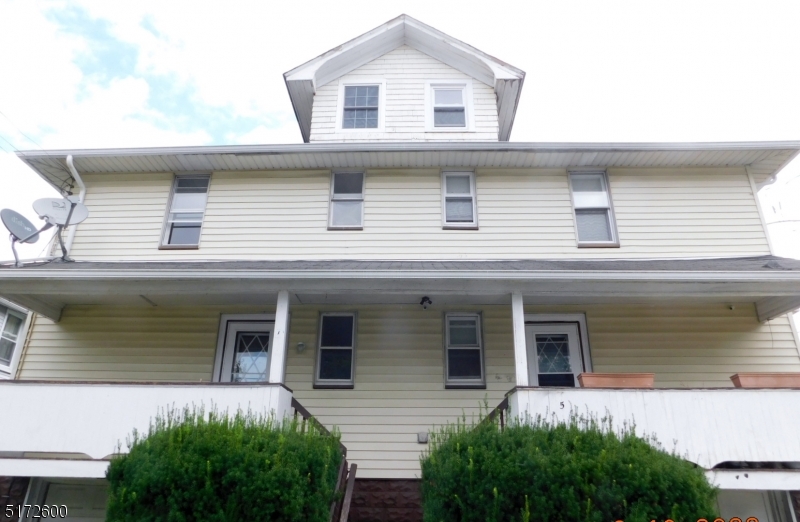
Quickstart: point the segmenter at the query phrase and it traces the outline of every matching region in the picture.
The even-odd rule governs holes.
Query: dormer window
[[[340,85],[337,115],[337,127],[345,132],[354,131],[381,131],[383,127],[385,102],[385,80],[368,80],[358,83],[342,82]]]
[[[426,81],[426,132],[469,132],[474,130],[474,119],[472,115],[472,86],[471,81],[458,80]]]

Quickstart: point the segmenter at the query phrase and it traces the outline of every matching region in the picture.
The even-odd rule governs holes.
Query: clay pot
[[[585,388],[654,388],[654,373],[582,373],[578,375],[578,380],[581,386]]]
[[[735,387],[740,388],[791,388],[800,389],[800,373],[737,373],[730,377]]]

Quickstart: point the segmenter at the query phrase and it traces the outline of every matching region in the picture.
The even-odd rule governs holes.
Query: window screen
[[[361,228],[363,224],[363,195],[364,173],[333,173],[332,178],[330,216],[330,227],[335,228]]]
[[[177,176],[175,182],[163,244],[168,245],[198,245],[206,205],[208,189],[210,180],[209,176]]]
[[[579,243],[592,244],[616,244],[615,230],[613,224],[613,215],[605,173],[571,173],[570,178],[572,189],[578,238]]]
[[[454,87],[433,87],[433,94],[434,106],[433,110],[434,120],[434,127],[466,127],[466,112],[464,87],[452,86]]]
[[[350,385],[354,382],[353,373],[355,323],[355,314],[323,314],[321,318],[317,376],[317,384],[344,385]]]
[[[473,173],[445,173],[443,177],[444,207],[443,211],[445,224],[453,226],[473,226],[477,224]]]
[[[343,129],[378,128],[379,106],[379,92],[380,86],[376,85],[369,85],[367,86],[346,86],[344,89],[344,110],[342,122]]]
[[[446,319],[446,384],[483,385],[482,343],[480,329],[480,314],[447,314]]]

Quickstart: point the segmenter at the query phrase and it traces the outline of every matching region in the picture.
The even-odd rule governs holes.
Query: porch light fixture
[[[296,347],[297,353],[301,353],[305,350],[306,346],[304,342],[302,341],[301,341],[297,343]]]
[[[433,305],[431,299],[427,296],[423,296],[420,302],[421,307],[422,305],[423,310],[427,310],[429,306]]]

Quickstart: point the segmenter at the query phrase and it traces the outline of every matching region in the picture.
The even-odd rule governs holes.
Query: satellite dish
[[[9,209],[4,209],[0,211],[0,219],[16,241],[32,244],[37,242],[39,238],[38,232],[35,226],[27,219],[16,211]]]
[[[44,198],[34,201],[33,206],[34,210],[40,218],[44,219],[48,224],[61,226],[78,224],[85,220],[89,214],[87,207],[78,201],[72,201],[68,199],[50,198]]]

